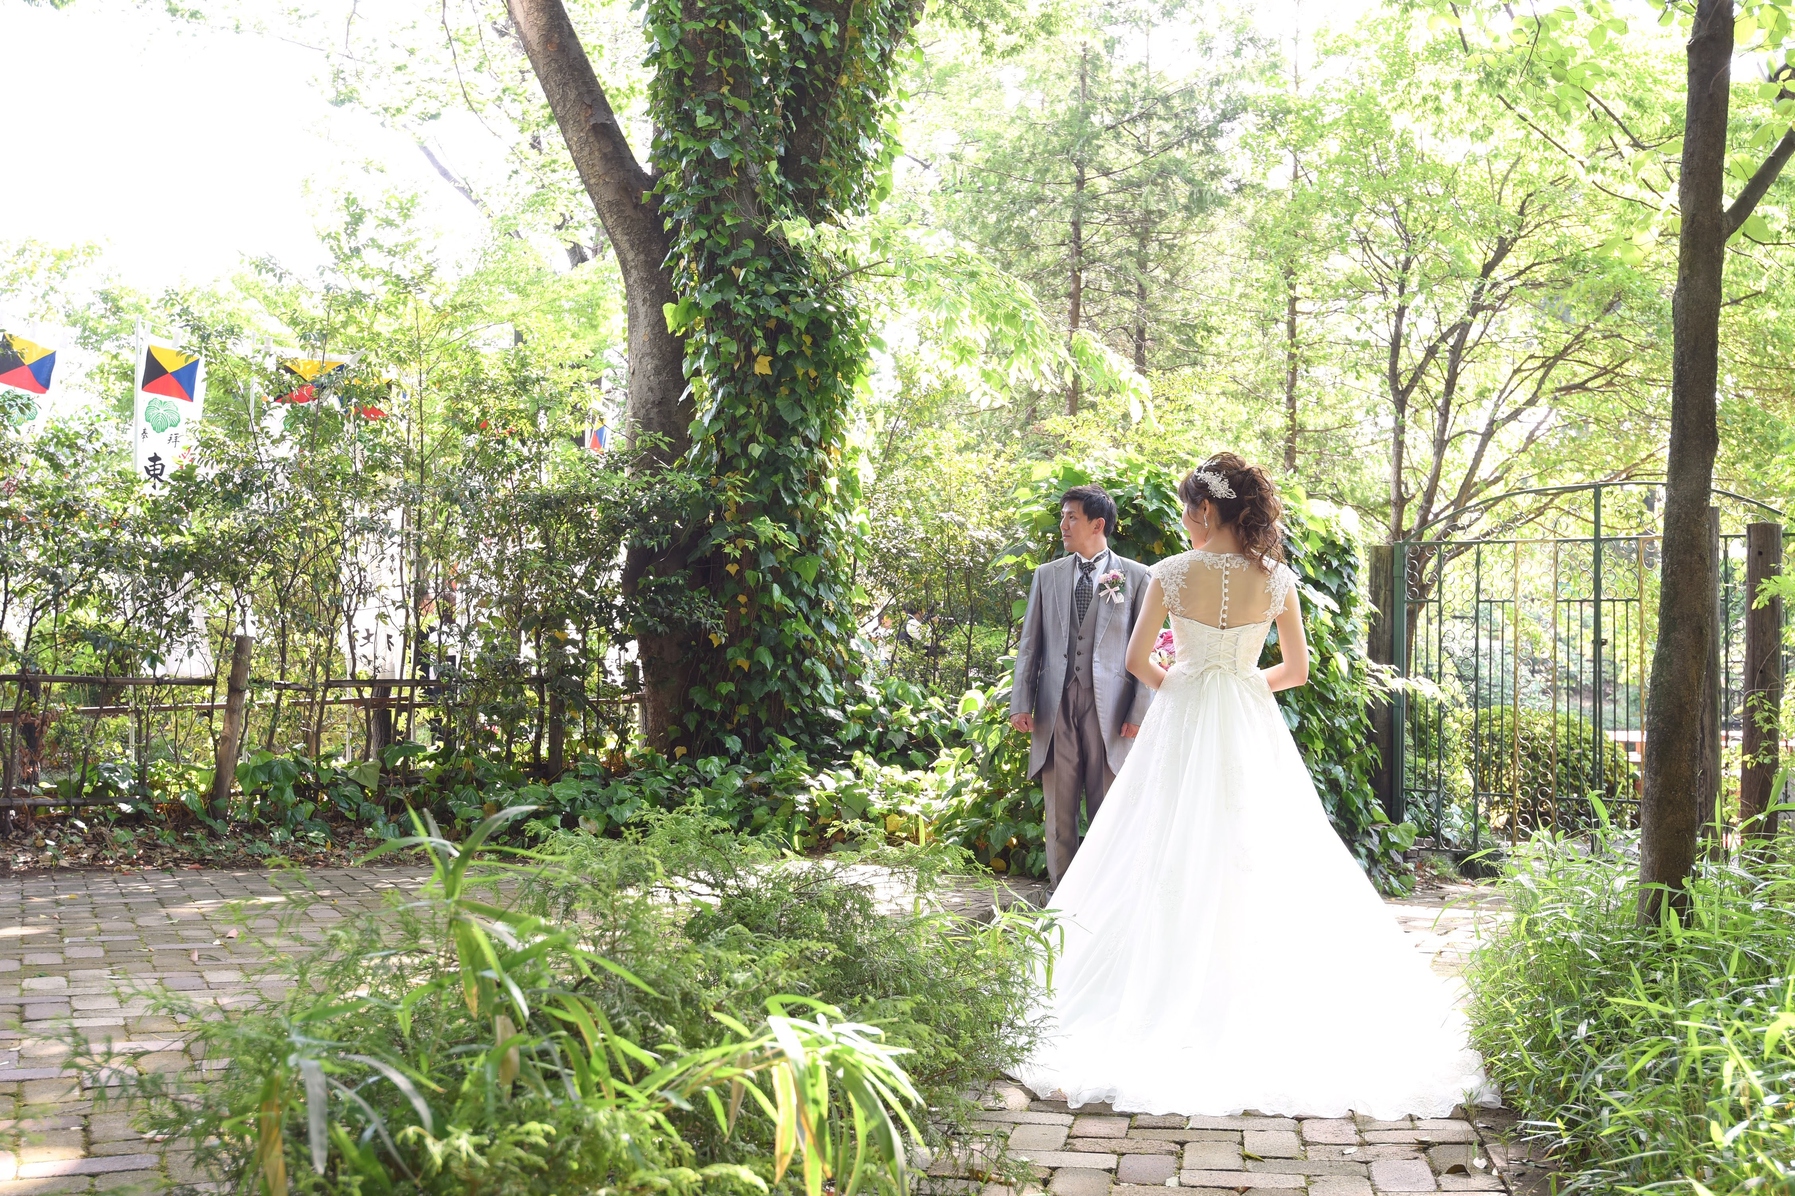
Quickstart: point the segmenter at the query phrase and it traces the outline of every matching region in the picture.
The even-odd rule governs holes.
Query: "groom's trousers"
[[[1092,690],[1075,676],[1068,679],[1054,723],[1048,758],[1041,774],[1044,792],[1046,853],[1050,882],[1057,886],[1081,843],[1078,828],[1081,796],[1089,818],[1094,819],[1113,778]]]

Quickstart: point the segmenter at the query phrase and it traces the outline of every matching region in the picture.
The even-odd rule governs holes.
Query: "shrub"
[[[1572,712],[1522,709],[1519,718],[1519,819],[1512,796],[1506,801],[1488,795],[1514,795],[1517,790],[1515,711],[1505,704],[1477,711],[1457,710],[1451,715],[1450,774],[1468,797],[1472,780],[1489,805],[1484,814],[1491,829],[1505,832],[1513,821],[1521,835],[1545,828],[1566,832],[1583,832],[1600,825],[1620,807],[1635,800],[1636,771],[1623,747],[1599,733],[1591,722]],[[1576,796],[1555,799],[1554,793]]]
[[[538,806],[566,828],[611,835],[647,811],[696,807],[733,829],[765,835],[777,843],[804,850],[846,842],[876,828],[894,841],[945,842],[965,848],[984,867],[1041,876],[1045,863],[1040,790],[1026,781],[1027,739],[1008,728],[1007,681],[990,689],[971,689],[953,703],[899,683],[889,689],[911,700],[892,707],[855,706],[853,717],[880,730],[855,733],[852,741],[862,745],[841,761],[816,760],[792,744],[755,757],[671,760],[650,750],[640,750],[616,773],[594,761],[582,762],[562,781],[498,790],[510,801]]]
[[[394,843],[427,851],[434,874],[421,899],[340,928],[318,949],[275,965],[293,987],[273,1005],[216,1021],[171,995],[168,1011],[189,1021],[198,1057],[232,1061],[208,1083],[130,1073],[127,1060],[91,1056],[82,1030],[70,1038],[89,1080],[145,1099],[151,1129],[192,1144],[200,1165],[232,1188],[379,1196],[395,1193],[628,1193],[768,1190],[796,1157],[806,1191],[904,1190],[905,1138],[919,1136],[910,1111],[928,1103],[952,1120],[964,1089],[1028,1048],[1032,953],[1043,941],[1025,914],[977,928],[930,910],[949,856],[938,851],[810,863],[737,841],[694,814],[653,817],[626,842],[563,834],[515,867],[476,860],[484,841],[527,807],[486,818],[460,846],[431,833]],[[915,910],[885,915],[849,869],[871,863],[918,898]],[[847,1007],[885,1023],[855,1022]]]
[[[1636,838],[1625,833],[1600,837],[1595,851],[1541,836],[1517,854],[1502,888],[1513,914],[1475,954],[1468,973],[1474,1039],[1505,1099],[1568,1174],[1559,1192],[1692,1191],[1702,1193],[1788,1192],[1795,1151],[1795,978],[1795,875],[1789,863],[1795,840],[1783,839],[1774,861],[1747,867],[1708,861],[1691,882],[1688,924],[1635,925],[1638,900]]]
[[[708,1043],[718,1034],[711,1011],[749,1022],[782,993],[828,1002],[853,1021],[878,1025],[892,1043],[907,1048],[904,1067],[934,1115],[970,1110],[962,1095],[1022,1061],[1033,1042],[1031,961],[1043,942],[1033,910],[1014,911],[980,926],[943,911],[940,899],[951,879],[966,872],[963,854],[949,846],[889,848],[879,835],[826,856],[796,859],[769,842],[731,835],[720,823],[685,812],[649,815],[619,839],[562,832],[543,844],[562,867],[527,885],[523,900],[533,913],[596,928],[589,946],[641,978],[642,987],[614,977],[602,983],[606,1006],[619,1030],[689,1050]],[[886,913],[875,904],[874,881],[887,900]]]

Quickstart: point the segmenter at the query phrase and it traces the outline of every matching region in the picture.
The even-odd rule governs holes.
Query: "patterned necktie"
[[[1075,587],[1075,600],[1080,624],[1084,621],[1093,597],[1092,574],[1097,562],[1095,558],[1089,561],[1079,561],[1080,574]]]

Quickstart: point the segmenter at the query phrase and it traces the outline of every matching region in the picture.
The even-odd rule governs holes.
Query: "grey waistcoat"
[[[1096,616],[1098,603],[1104,600],[1096,590],[1097,580],[1105,570],[1093,570],[1092,579],[1093,592],[1090,605],[1083,620],[1077,620],[1076,597],[1072,600],[1069,610],[1072,617],[1068,620],[1068,629],[1066,681],[1068,685],[1075,682],[1089,692],[1093,688],[1092,672],[1096,633]],[[1075,588],[1078,581],[1078,568],[1073,568],[1073,583]]]

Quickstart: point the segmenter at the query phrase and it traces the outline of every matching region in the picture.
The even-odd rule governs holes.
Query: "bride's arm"
[[[1126,662],[1127,670],[1143,684],[1156,691],[1162,685],[1167,672],[1153,663],[1151,657],[1166,619],[1167,611],[1165,597],[1158,578],[1153,578],[1145,592],[1127,649]]]
[[[1280,663],[1262,671],[1262,675],[1273,692],[1302,686],[1307,682],[1309,674],[1309,654],[1301,616],[1300,590],[1292,585],[1284,609],[1276,618],[1282,659]]]

